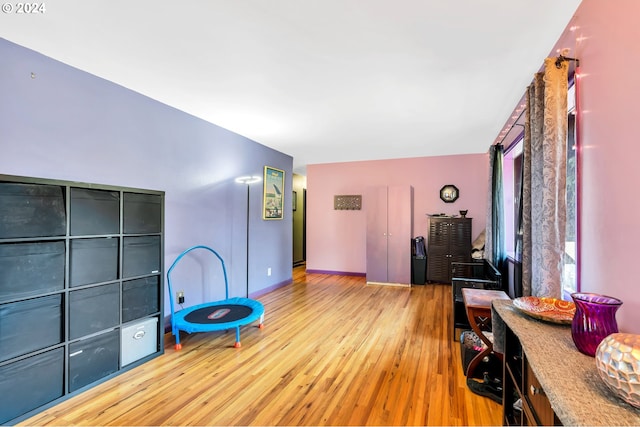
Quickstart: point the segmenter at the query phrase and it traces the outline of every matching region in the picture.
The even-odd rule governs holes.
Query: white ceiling
[[[581,0],[139,0],[58,0],[45,3],[46,11],[39,15],[0,14],[0,36],[63,62],[109,80],[293,156],[294,171],[303,173],[307,164],[487,152],[532,78],[562,33]]]

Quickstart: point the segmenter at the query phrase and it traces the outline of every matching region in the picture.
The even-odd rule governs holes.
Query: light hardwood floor
[[[242,328],[242,348],[233,348],[234,332],[183,335],[181,352],[173,349],[173,336],[165,335],[165,354],[26,420],[23,425],[258,425],[269,426],[312,425],[501,425],[501,407],[489,399],[470,393],[461,366],[459,344],[451,339],[451,288],[447,285],[429,285],[406,288],[366,285],[364,278],[304,273],[304,266],[294,269],[294,283],[258,298],[265,306],[265,329],[249,326]]]

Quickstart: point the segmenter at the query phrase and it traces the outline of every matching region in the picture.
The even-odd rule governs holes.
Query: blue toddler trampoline
[[[263,329],[264,313],[264,307],[259,301],[240,297],[229,298],[228,283],[225,265],[223,260],[217,252],[206,246],[199,245],[190,248],[181,253],[172,264],[167,273],[167,280],[170,301],[172,334],[175,338],[175,349],[180,351],[181,347],[179,331],[184,331],[188,333],[220,331],[235,328],[236,332],[236,341],[234,347],[238,348],[241,346],[240,339],[240,327],[253,322],[259,319],[259,328]],[[217,257],[221,264],[225,283],[225,300],[209,302],[190,307],[176,312],[174,308],[174,296],[171,279],[171,273],[181,259],[187,254],[197,249],[202,249],[210,252]]]

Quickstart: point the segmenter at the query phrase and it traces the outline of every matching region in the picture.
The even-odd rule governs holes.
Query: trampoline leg
[[[259,326],[258,324],[259,329],[264,329],[264,312],[260,317]]]
[[[239,348],[241,347],[240,336],[240,326],[236,327],[236,341],[234,345],[235,348]]]
[[[180,343],[179,330],[174,333],[175,339],[175,345],[174,347],[177,351],[182,349],[182,344]]]

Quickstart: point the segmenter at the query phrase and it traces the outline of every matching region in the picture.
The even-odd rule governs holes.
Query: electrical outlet
[[[178,304],[182,304],[185,302],[185,298],[184,291],[178,291],[177,294],[177,300]]]
[[[271,276],[271,267],[270,267],[268,268],[267,269],[267,276]]]

